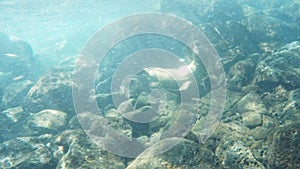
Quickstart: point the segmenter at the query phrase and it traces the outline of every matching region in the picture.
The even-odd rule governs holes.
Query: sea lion
[[[152,77],[158,80],[161,84],[172,81],[176,81],[179,86],[179,90],[186,90],[189,86],[191,83],[192,76],[196,69],[196,66],[195,61],[193,61],[188,65],[181,66],[177,68],[166,68],[152,67],[144,68],[144,71]]]

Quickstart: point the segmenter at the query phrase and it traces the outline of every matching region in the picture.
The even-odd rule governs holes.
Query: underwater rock
[[[194,142],[187,140],[183,140],[170,150],[161,154],[152,157],[144,158],[137,158],[130,163],[127,169],[150,169],[155,168],[159,169],[178,168],[198,168],[202,169],[211,168],[217,168],[219,167],[217,158],[213,154],[213,153],[202,144],[198,144]]]
[[[11,119],[11,121],[15,122],[15,123],[20,120],[20,119],[23,115],[23,108],[20,106],[16,107],[15,107],[7,109],[2,112],[3,113],[9,118]]]
[[[21,124],[20,126],[19,123],[22,124],[19,120],[20,119],[24,116],[24,113],[22,107],[13,107],[15,108],[10,108],[2,111],[1,113],[0,111],[0,126],[1,130],[0,135],[0,143],[4,141],[9,140],[13,138],[15,138],[21,133],[19,132],[23,132],[22,128],[20,128]]]
[[[166,0],[162,0],[162,12],[176,14],[174,15],[180,16],[190,21],[200,29],[208,38],[212,44],[213,44],[223,60],[225,70],[227,70],[236,62],[245,57],[245,55],[261,51],[258,45],[257,37],[249,31],[242,7],[237,0],[223,0],[203,1],[191,0],[182,2],[177,0],[175,5],[174,1]]]
[[[300,158],[299,154],[300,148],[300,125],[299,121],[295,121],[297,122],[291,124],[278,127],[274,131],[274,132],[273,136],[269,138],[269,143],[271,143],[269,146],[268,156],[268,160],[267,162],[268,168],[274,168],[283,169],[290,168],[288,169],[300,168]]]
[[[182,16],[197,25],[215,46],[222,59],[223,58],[226,58],[225,62],[231,62],[237,58],[243,57],[243,55],[261,51],[258,47],[256,37],[251,34],[247,27],[247,25],[244,21],[243,10],[236,0],[224,1],[225,0],[203,1],[198,1],[192,0],[189,2],[179,2],[175,5],[167,0],[162,1],[162,6],[163,12],[176,14],[178,16]],[[230,66],[225,65],[225,69],[227,69],[234,63],[227,63]]]
[[[265,140],[274,128],[276,126],[277,122],[268,114],[264,115],[260,115],[262,116],[261,119],[262,120],[257,123],[263,123],[261,124],[260,124],[251,130],[251,136],[256,140]]]
[[[246,127],[239,122],[234,121],[227,123],[220,123],[220,124],[212,136],[206,141],[205,145],[207,145],[211,150],[215,152],[215,154],[218,158],[224,168],[265,168],[263,164],[255,158],[251,148],[251,145],[256,143],[254,139],[251,136],[251,130]]]
[[[230,67],[235,63],[243,59],[248,58],[248,55],[255,53],[259,53],[261,51],[258,45],[257,39],[248,29],[247,25],[243,22],[233,21],[232,20],[225,22],[209,22],[205,23],[200,26],[203,32],[207,36],[210,41],[215,47],[219,54],[222,59],[225,71],[229,70]]]
[[[235,104],[232,111],[236,111],[235,112],[240,114],[241,115],[243,124],[249,128],[252,129],[258,126],[262,125],[262,116],[265,114],[267,114],[267,110],[260,97],[256,91],[250,91],[240,100]]]
[[[256,140],[265,140],[270,133],[272,129],[260,126],[257,126],[257,127],[251,130],[251,136]]]
[[[46,109],[30,116],[28,121],[27,124],[29,127],[35,130],[40,130],[41,132],[50,130],[51,131],[57,131],[66,125],[67,115],[65,112],[58,111],[56,110]]]
[[[57,137],[55,142],[63,151],[63,155],[61,159],[60,159],[56,168],[59,169],[63,168],[66,169],[84,168],[89,169],[101,169],[105,168],[112,169],[124,169],[125,166],[120,157],[114,156],[114,155],[91,142],[91,140],[86,136],[82,130],[65,130],[61,135]]]
[[[247,108],[249,108],[248,112],[245,113],[242,118],[243,124],[251,129],[261,125],[262,123],[262,115],[260,111],[257,110],[261,110],[261,107],[256,106],[252,105]]]
[[[4,88],[2,99],[2,104],[6,107],[12,107],[22,105],[22,104],[24,100],[23,100],[27,93],[33,85],[33,82],[29,80],[26,80],[22,81],[17,81],[12,83]]]
[[[267,51],[271,51],[284,44],[292,42],[299,39],[300,35],[299,36],[300,28],[298,22],[290,20],[283,16],[273,16],[267,13],[269,9],[260,11],[254,8],[247,8],[247,19],[249,29],[251,32],[257,39],[262,50]],[[284,8],[283,6],[276,9],[276,14],[280,13]],[[299,10],[295,9],[291,9],[294,10]]]
[[[271,91],[266,91],[260,95],[264,104],[267,107],[268,111],[267,115],[271,117],[275,123],[276,121],[277,125],[283,118],[285,113],[284,113],[283,109],[285,105],[285,104],[289,99],[290,96],[289,95],[290,92],[281,85],[280,85]]]
[[[277,124],[288,124],[293,123],[299,120],[300,120],[300,116],[299,112],[300,106],[300,92],[299,88],[294,90],[289,91],[285,89],[281,86],[278,86],[275,90],[269,93],[267,91],[264,95],[263,100],[265,104],[268,107],[269,111],[268,115],[273,118],[273,121]]]
[[[245,126],[240,122],[236,121],[231,121],[233,122],[226,123],[220,122],[219,126],[218,126],[213,134],[209,139],[210,140],[220,140],[224,139],[225,142],[227,138],[228,143],[229,142],[234,142],[238,140],[245,142],[249,142],[249,143],[253,141],[253,138],[249,136],[251,136],[251,130]],[[217,146],[222,146],[222,143],[220,142],[212,144],[214,145],[209,145],[209,141],[207,141],[207,144],[210,146],[214,147],[213,149],[217,148]]]
[[[56,162],[52,155],[52,154],[48,146],[50,146],[50,143],[44,143],[51,138],[51,135],[43,135],[39,137],[20,137],[13,140],[10,140],[2,143],[0,147],[0,168],[6,169],[7,168],[31,168],[40,169],[51,168],[55,168]]]
[[[272,54],[268,56],[258,64],[255,72],[254,83],[258,85],[262,89],[266,91],[270,91],[277,87],[277,86],[281,85],[288,90],[294,89],[300,87],[300,67],[298,63],[300,63],[300,44],[299,40],[294,42],[290,43],[279,49]]]
[[[137,98],[135,102],[134,108],[137,109],[142,108],[140,107],[150,106],[150,100],[151,102],[149,94],[145,92],[142,92]]]
[[[228,75],[227,86],[229,90],[233,90],[238,91],[242,89],[242,87],[249,85],[250,82],[252,81],[253,75],[255,68],[255,64],[250,57],[249,59],[242,60],[234,64],[230,69],[227,75]]]
[[[267,110],[263,104],[257,102],[249,101],[242,110],[238,110],[240,114],[241,112],[242,114],[242,121],[244,125],[251,129],[255,128],[255,127],[263,125],[262,124],[262,115],[265,114],[266,114]],[[242,99],[246,99],[248,98],[244,98]],[[246,95],[245,97],[247,97]],[[238,102],[237,104],[239,104]]]
[[[138,109],[133,108],[131,104],[131,99],[120,104],[117,111],[118,111],[120,117],[121,116],[122,121],[123,121],[130,125],[132,137],[139,137],[145,135],[149,136],[149,124],[144,122],[138,122],[141,120],[148,120],[147,109],[149,109],[148,106],[143,107]],[[113,125],[116,126],[116,125],[117,124]],[[123,128],[122,126],[121,129]],[[123,118],[124,116],[124,120]]]
[[[33,51],[31,45],[26,41],[25,40],[13,37],[9,37],[6,35],[0,32],[0,40],[1,44],[0,49],[0,72],[10,72],[12,73],[14,77],[20,76],[24,76],[30,79],[34,77],[30,77],[31,73],[31,69],[34,69],[34,66],[37,66],[35,61],[33,57]]]
[[[72,93],[72,70],[67,70],[60,68],[56,68],[47,73],[41,77],[37,83],[30,89],[25,98],[24,105],[24,109],[30,112],[38,112],[45,109],[51,109],[58,110],[66,112],[74,112]]]
[[[300,90],[299,88],[294,90],[289,93],[289,99],[286,101],[284,106],[282,110],[284,114],[284,116],[282,118],[282,122],[284,122],[286,124],[290,124],[296,122],[300,120],[300,112],[299,114],[300,106]]]
[[[227,90],[226,93],[226,100],[224,110],[224,112],[231,111],[233,106],[243,97],[243,94],[240,92],[229,90]],[[207,103],[209,103],[209,100],[206,100]],[[222,118],[224,119],[227,117],[225,116]]]
[[[132,128],[123,116],[115,109],[111,109],[107,111],[105,116],[107,120],[106,120],[110,126],[111,127],[119,132],[119,133],[128,137],[132,137]]]
[[[5,56],[7,57],[1,57],[1,62],[2,61],[3,61],[2,59],[9,59],[9,57],[22,57],[23,59],[28,58],[26,59],[31,59],[33,56],[33,51],[31,45],[26,41],[22,39],[14,37],[10,37],[5,34],[1,32],[0,33],[0,40],[1,44],[0,51],[0,55]]]
[[[14,37],[10,38],[11,43],[10,46],[9,53],[14,54],[18,56],[22,56],[22,57],[26,58],[26,60],[30,61],[31,58],[32,60],[33,55],[33,51],[31,45],[26,41],[22,39]]]
[[[236,140],[238,141],[232,142],[225,141],[219,145],[221,146],[217,148],[216,153],[222,160],[222,164],[227,168],[256,168],[265,169],[265,167],[258,161],[256,159],[249,148],[241,141]],[[223,153],[218,152],[221,150],[218,149],[222,149],[221,152]]]
[[[220,124],[214,133],[205,143],[206,146],[213,151],[218,158],[224,168],[266,168],[265,162],[268,146],[261,144],[265,142],[263,142],[258,139],[253,137],[253,131],[260,127],[250,130],[241,123],[236,121],[231,121],[233,122],[225,123],[221,122]],[[265,135],[261,140],[265,140],[269,135]]]

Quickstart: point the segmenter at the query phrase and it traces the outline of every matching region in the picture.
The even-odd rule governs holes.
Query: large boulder
[[[300,44],[299,40],[294,42],[290,43],[277,50],[258,63],[255,71],[254,82],[257,85],[262,89],[268,91],[272,90],[278,86],[281,85],[288,90],[295,89],[300,87],[300,65],[299,67],[300,59]]]
[[[249,56],[249,58],[239,61],[232,66],[227,74],[227,85],[228,89],[235,91],[240,91],[243,87],[248,86],[251,81],[252,81],[254,72],[255,70],[255,62],[253,58],[255,55],[251,55],[252,57]]]
[[[13,107],[18,106],[23,104],[24,98],[32,86],[34,85],[32,81],[28,80],[22,80],[20,81],[16,81],[12,83],[9,85],[7,85],[3,91],[3,95],[1,100],[0,101],[0,106],[2,103],[2,107],[5,108]]]
[[[0,142],[1,142],[12,139],[22,136],[24,136],[27,134],[26,130],[27,129],[23,127],[26,117],[28,114],[22,110],[24,109],[20,106],[16,107],[12,107],[4,110],[0,112],[0,126],[1,130],[0,135]]]
[[[0,50],[0,72],[12,72],[14,76],[14,77],[21,76],[25,76],[27,77],[31,75],[30,73],[31,69],[34,69],[36,63],[33,57],[33,51],[31,45],[26,41],[25,40],[13,37],[9,37],[3,33],[0,32],[0,41],[1,45]]]
[[[299,121],[291,124],[278,127],[277,127],[269,141],[270,145],[269,144],[268,159],[268,168],[276,168],[280,169],[287,168],[300,168],[300,158],[299,154],[300,148],[300,125]]]
[[[148,148],[151,150],[146,150],[141,159],[140,156],[134,160],[130,164],[127,168],[130,169],[150,169],[155,168],[159,169],[178,168],[197,168],[201,169],[208,168],[218,168],[221,166],[218,160],[210,150],[202,144],[198,144],[194,142],[187,140],[183,140],[170,150],[162,154],[157,155],[152,157],[145,158],[147,155],[151,156],[151,153],[156,153],[155,150],[160,150],[162,145],[158,144],[156,148],[154,147]]]
[[[299,39],[300,26],[299,23],[300,18],[299,11],[300,4],[293,1],[284,1],[284,3],[280,1],[275,2],[273,1],[257,1],[242,0],[241,3],[243,5],[245,14],[247,19],[247,23],[248,27],[251,32],[256,38],[262,50],[271,51],[287,43],[290,43],[294,41]]]
[[[38,137],[21,137],[11,140],[2,143],[2,146],[0,146],[0,164],[1,168],[25,168],[46,169],[55,168],[57,162],[53,155],[51,149],[48,147],[52,144],[48,142],[52,136],[50,135],[43,135]]]
[[[82,130],[66,130],[60,135],[56,139],[55,143],[59,146],[63,153],[56,167],[58,169],[62,168],[69,169],[85,168],[90,169],[100,169],[104,168],[113,169],[124,169],[125,165],[121,159],[121,158],[114,155],[91,142],[91,140],[86,136]]]
[[[67,119],[67,114],[64,112],[59,111],[55,110],[47,109],[34,114],[28,118],[27,125],[34,130],[40,131],[39,132],[39,133],[50,132],[48,131],[55,132],[60,131],[66,125]]]
[[[34,59],[33,55],[33,51],[30,44],[26,41],[18,38],[10,37],[0,31],[0,45],[1,43],[0,50],[0,110],[20,105],[23,101],[24,97],[32,85],[32,81],[37,79],[36,78],[39,73],[38,62]]]
[[[56,68],[47,73],[41,77],[37,83],[30,89],[25,98],[24,105],[24,109],[28,110],[29,112],[36,113],[45,109],[51,109],[58,110],[66,112],[74,112],[72,94],[72,70],[67,70],[60,68]]]

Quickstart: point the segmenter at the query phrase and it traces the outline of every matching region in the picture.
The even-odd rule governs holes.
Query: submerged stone
[[[71,70],[67,70],[59,68],[55,68],[41,77],[37,83],[28,91],[27,95],[24,100],[24,109],[30,112],[37,112],[46,109],[52,109],[69,112],[73,112],[73,107],[72,88],[72,74]]]
[[[53,157],[51,152],[47,146],[44,141],[44,139],[50,139],[49,136],[45,136],[45,138],[31,137],[20,137],[13,140],[10,140],[2,143],[0,147],[0,168],[6,169],[7,168],[33,168],[40,169],[51,168],[55,168],[56,164],[55,160]]]
[[[284,86],[288,90],[295,89],[300,87],[300,67],[298,63],[300,63],[300,42],[297,41],[286,45],[267,57],[258,64],[256,68],[256,74],[254,78],[254,82],[261,88],[266,91],[270,91],[280,85]]]
[[[243,86],[244,87],[247,86],[252,80],[255,68],[255,64],[253,60],[250,58],[246,58],[248,59],[242,60],[234,64],[230,69],[228,75],[228,80],[227,85],[228,83],[228,88],[232,90],[237,91],[241,90]]]
[[[1,43],[0,50],[0,72],[10,72],[12,73],[14,77],[20,76],[24,76],[29,79],[30,79],[34,78],[29,76],[34,74],[30,74],[34,68],[33,66],[37,66],[35,61],[33,57],[33,51],[31,45],[26,41],[22,39],[13,37],[9,37],[3,33],[0,32],[0,45]]]
[[[225,167],[232,168],[256,168],[265,169],[265,166],[264,168],[263,164],[256,160],[255,156],[253,155],[251,151],[248,147],[244,145],[244,143],[240,141],[236,141],[236,142],[229,143],[225,143],[225,141],[223,146],[226,145],[225,151],[221,151],[223,152],[218,156],[222,158],[222,163]]]
[[[34,85],[32,81],[28,80],[24,80],[26,81],[20,81],[14,82],[7,86],[6,85],[4,92],[3,90],[2,104],[6,107],[11,107],[18,106],[22,104],[23,104],[24,99],[23,99],[24,97],[33,85]]]
[[[27,124],[28,122],[29,127],[34,128],[32,129],[48,130],[55,131],[60,129],[66,125],[67,115],[65,112],[58,111],[56,110],[47,109],[45,110],[44,110],[32,115],[28,121]]]
[[[23,115],[23,109],[20,105],[19,107],[15,107],[7,109],[4,111],[2,112],[5,114],[7,114],[5,115],[13,121],[13,122],[17,122]]]
[[[198,168],[202,169],[207,168],[218,168],[219,166],[217,158],[213,154],[213,153],[202,144],[197,144],[197,143],[182,139],[182,141],[170,150],[161,154],[152,157],[144,158],[137,158],[131,162],[127,168],[130,169],[150,169],[155,168],[159,169],[174,168]]]
[[[300,168],[300,158],[299,154],[300,148],[300,124],[299,122],[295,122],[295,123],[283,126],[278,127],[274,132],[273,137],[270,137],[270,141],[271,145],[269,145],[268,160],[267,165],[268,163],[268,168],[276,168],[280,169],[287,168]]]
[[[91,140],[86,136],[82,130],[65,130],[61,135],[57,137],[56,141],[56,145],[62,146],[63,152],[63,156],[59,161],[56,167],[58,169],[72,169],[76,168],[97,169],[101,169],[105,168],[110,169],[124,169],[125,167],[124,163],[122,162],[121,158],[114,155],[91,142]]]

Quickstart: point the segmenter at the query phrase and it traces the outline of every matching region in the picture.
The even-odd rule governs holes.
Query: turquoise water
[[[1,27],[1,31],[13,36],[25,39],[31,44],[36,54],[40,54],[41,53],[45,55],[50,54],[57,55],[78,54],[81,50],[86,42],[97,30],[116,19],[132,14],[143,12],[153,12],[158,11],[160,4],[158,0],[149,0],[138,3],[134,1],[128,3],[125,1],[87,1],[83,2],[75,0],[67,1],[58,0],[52,1],[4,1],[0,1],[1,5],[1,19],[0,23]],[[69,48],[60,53],[59,50],[64,47]],[[53,60],[58,60],[60,56],[54,56]],[[55,53],[56,50],[59,53]]]
[[[32,0],[0,0],[0,169],[42,169],[151,168],[165,169],[169,168],[222,169],[295,169],[300,168],[300,73],[300,0],[211,0],[147,0],[143,1],[131,0],[91,0],[87,1],[71,0],[36,1]]]

